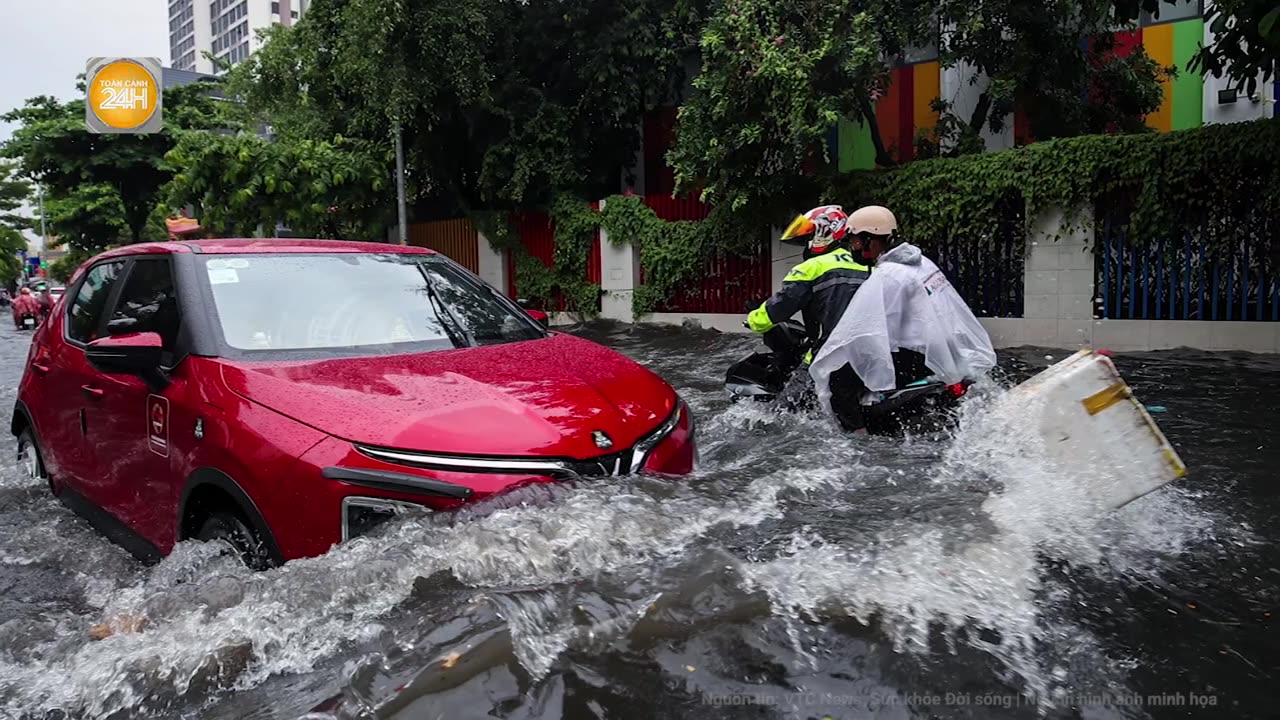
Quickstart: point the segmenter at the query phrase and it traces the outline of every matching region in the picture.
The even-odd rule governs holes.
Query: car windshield
[[[226,344],[238,350],[258,351],[378,349],[382,351],[417,351],[506,343],[543,337],[543,330],[518,308],[497,298],[488,288],[441,259],[425,255],[331,253],[327,254],[270,254],[202,257],[202,263],[213,295],[217,320]]]

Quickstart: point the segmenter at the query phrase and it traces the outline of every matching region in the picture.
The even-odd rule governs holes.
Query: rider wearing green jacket
[[[870,269],[856,260],[848,244],[847,216],[839,206],[821,206],[796,218],[782,235],[782,243],[805,245],[804,260],[792,269],[784,279],[781,290],[748,315],[747,324],[752,331],[762,334],[800,311],[807,335],[812,342],[812,349],[804,359],[806,366],[829,337],[859,287],[870,275]]]

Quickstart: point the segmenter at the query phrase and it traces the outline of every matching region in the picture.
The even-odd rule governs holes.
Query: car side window
[[[171,351],[176,343],[180,325],[179,311],[170,262],[165,259],[141,259],[135,261],[127,276],[124,286],[107,324],[107,335],[116,335],[144,332],[154,332],[160,335],[165,351]]]
[[[67,331],[70,338],[81,343],[87,343],[97,338],[96,332],[109,297],[123,266],[123,262],[111,262],[95,266],[88,271],[68,311]]]

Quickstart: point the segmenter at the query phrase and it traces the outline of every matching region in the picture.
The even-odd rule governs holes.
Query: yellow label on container
[[[1130,397],[1130,390],[1124,382],[1119,382],[1082,400],[1082,404],[1090,416],[1095,415],[1108,408]]]

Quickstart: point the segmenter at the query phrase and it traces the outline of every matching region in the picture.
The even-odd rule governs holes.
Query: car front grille
[[[474,457],[433,454],[356,445],[356,449],[367,457],[398,465],[417,468],[469,473],[542,475],[565,478],[615,476],[628,474],[633,471],[634,450],[630,448],[619,452],[584,460],[549,458],[510,458]]]
[[[397,465],[426,469],[468,473],[542,475],[562,478],[619,476],[638,472],[653,449],[675,429],[687,409],[679,402],[667,419],[633,446],[609,454],[583,460],[562,458],[470,456],[443,454],[385,448],[355,444],[357,451],[370,458]]]

